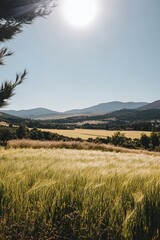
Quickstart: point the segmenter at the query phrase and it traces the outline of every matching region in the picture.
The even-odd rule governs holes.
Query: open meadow
[[[75,138],[80,138],[86,140],[89,138],[93,138],[94,139],[98,137],[101,138],[106,138],[108,136],[110,137],[114,135],[114,133],[118,132],[117,130],[115,131],[91,129],[74,129],[69,130],[53,129],[40,129],[43,131],[50,131],[50,132],[59,134],[65,136]],[[142,133],[145,133],[148,137],[151,133],[152,132],[138,131],[120,131],[120,132],[125,134],[126,137],[131,138],[140,138]]]
[[[0,85],[0,240],[160,240],[160,53],[160,0],[123,1],[117,0],[0,0],[0,67],[2,67]]]
[[[47,149],[43,148],[39,149],[16,149],[10,148],[6,150],[0,148],[0,239],[21,240],[110,240],[160,240],[160,155],[130,152],[126,153],[107,152],[88,150],[54,149]]]

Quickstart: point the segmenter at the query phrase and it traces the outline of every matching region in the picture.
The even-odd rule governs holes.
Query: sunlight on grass
[[[65,136],[76,138],[79,138],[77,137],[84,139],[92,138],[94,139],[98,137],[102,138],[106,138],[108,136],[110,137],[114,135],[117,131],[102,130],[90,129],[78,129],[70,130],[52,129],[40,129],[43,131],[50,131],[50,132],[59,134]],[[120,131],[120,132],[125,134],[126,137],[135,138],[140,138],[142,133],[144,133],[148,136],[149,136],[151,132],[133,131]]]
[[[0,149],[0,216],[0,239],[71,239],[97,239],[140,240],[159,239],[160,235],[160,211],[159,207],[160,203],[160,157],[151,155],[131,153],[123,153],[62,149],[10,149],[6,150]]]

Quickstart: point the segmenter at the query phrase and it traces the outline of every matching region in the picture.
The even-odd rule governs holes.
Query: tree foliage
[[[53,0],[1,0],[0,5],[0,18],[2,18],[10,21],[11,20],[18,21],[16,22],[26,23],[31,21],[37,17],[42,16],[48,15],[51,11],[52,7],[54,7],[55,6],[57,1]]]
[[[24,72],[22,74],[18,74],[17,73],[15,82],[7,81],[5,81],[5,82],[1,84],[0,89],[0,107],[2,107],[8,105],[7,99],[8,101],[15,93],[15,88],[23,82],[26,76],[27,72],[25,69]]]
[[[153,148],[154,149],[160,145],[160,141],[159,136],[157,133],[153,132],[150,137],[151,139],[151,141]]]
[[[142,134],[140,140],[141,143],[144,148],[147,149],[149,148],[150,140],[150,139],[146,134]]]
[[[54,0],[1,0],[0,3],[0,43],[4,43],[6,41],[13,39],[14,36],[22,31],[23,25],[32,23],[34,19],[40,16],[45,16],[49,14],[54,6],[56,5],[56,1]],[[25,71],[21,73],[16,75],[16,78],[14,82],[8,81],[6,81],[0,85],[0,107],[6,106],[7,104],[7,100],[11,98],[14,94],[15,90],[15,88],[23,82],[27,74],[27,70],[23,70]],[[9,49],[5,47],[1,47],[0,52],[0,65],[4,65],[4,59],[9,56],[13,54]]]

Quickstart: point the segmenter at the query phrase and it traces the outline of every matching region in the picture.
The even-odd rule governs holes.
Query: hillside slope
[[[135,109],[143,106],[149,104],[146,102],[126,102],[112,101],[114,102],[102,103],[97,105],[82,109],[76,109],[65,112],[67,114],[97,114],[106,113],[118,110],[125,109]]]
[[[17,110],[2,110],[1,112],[5,113],[19,117],[28,118],[39,118],[54,115],[61,115],[61,113],[44,108],[34,108],[36,109],[21,110],[15,111]]]
[[[145,110],[156,109],[160,109],[160,100],[155,101],[153,102],[138,108],[138,110]]]
[[[75,109],[64,112],[59,112],[44,108],[37,108],[25,110],[1,110],[1,112],[19,117],[26,118],[36,119],[41,118],[41,119],[46,118],[44,119],[51,118],[57,116],[61,116],[79,114],[103,114],[111,112],[118,110],[127,109],[135,109],[149,104],[146,102],[125,102],[113,101],[115,102],[111,102],[103,103],[86,108],[80,109]]]

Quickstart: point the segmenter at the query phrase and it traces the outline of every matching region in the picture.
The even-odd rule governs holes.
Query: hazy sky
[[[6,60],[6,66],[1,68],[1,81],[8,79],[14,79],[15,73],[27,68],[29,73],[25,82],[17,88],[16,94],[10,102],[8,109],[26,109],[38,107],[44,107],[60,111],[76,108],[82,108],[103,102],[107,102],[116,100],[123,101],[152,101],[160,99],[160,0],[97,0],[98,12],[96,19],[88,28],[81,29],[75,28],[67,23],[64,17],[62,10],[63,0],[58,5],[54,10],[52,14],[46,19],[40,18],[36,20],[34,24],[25,27],[23,32],[14,39],[5,44],[16,53]]]

